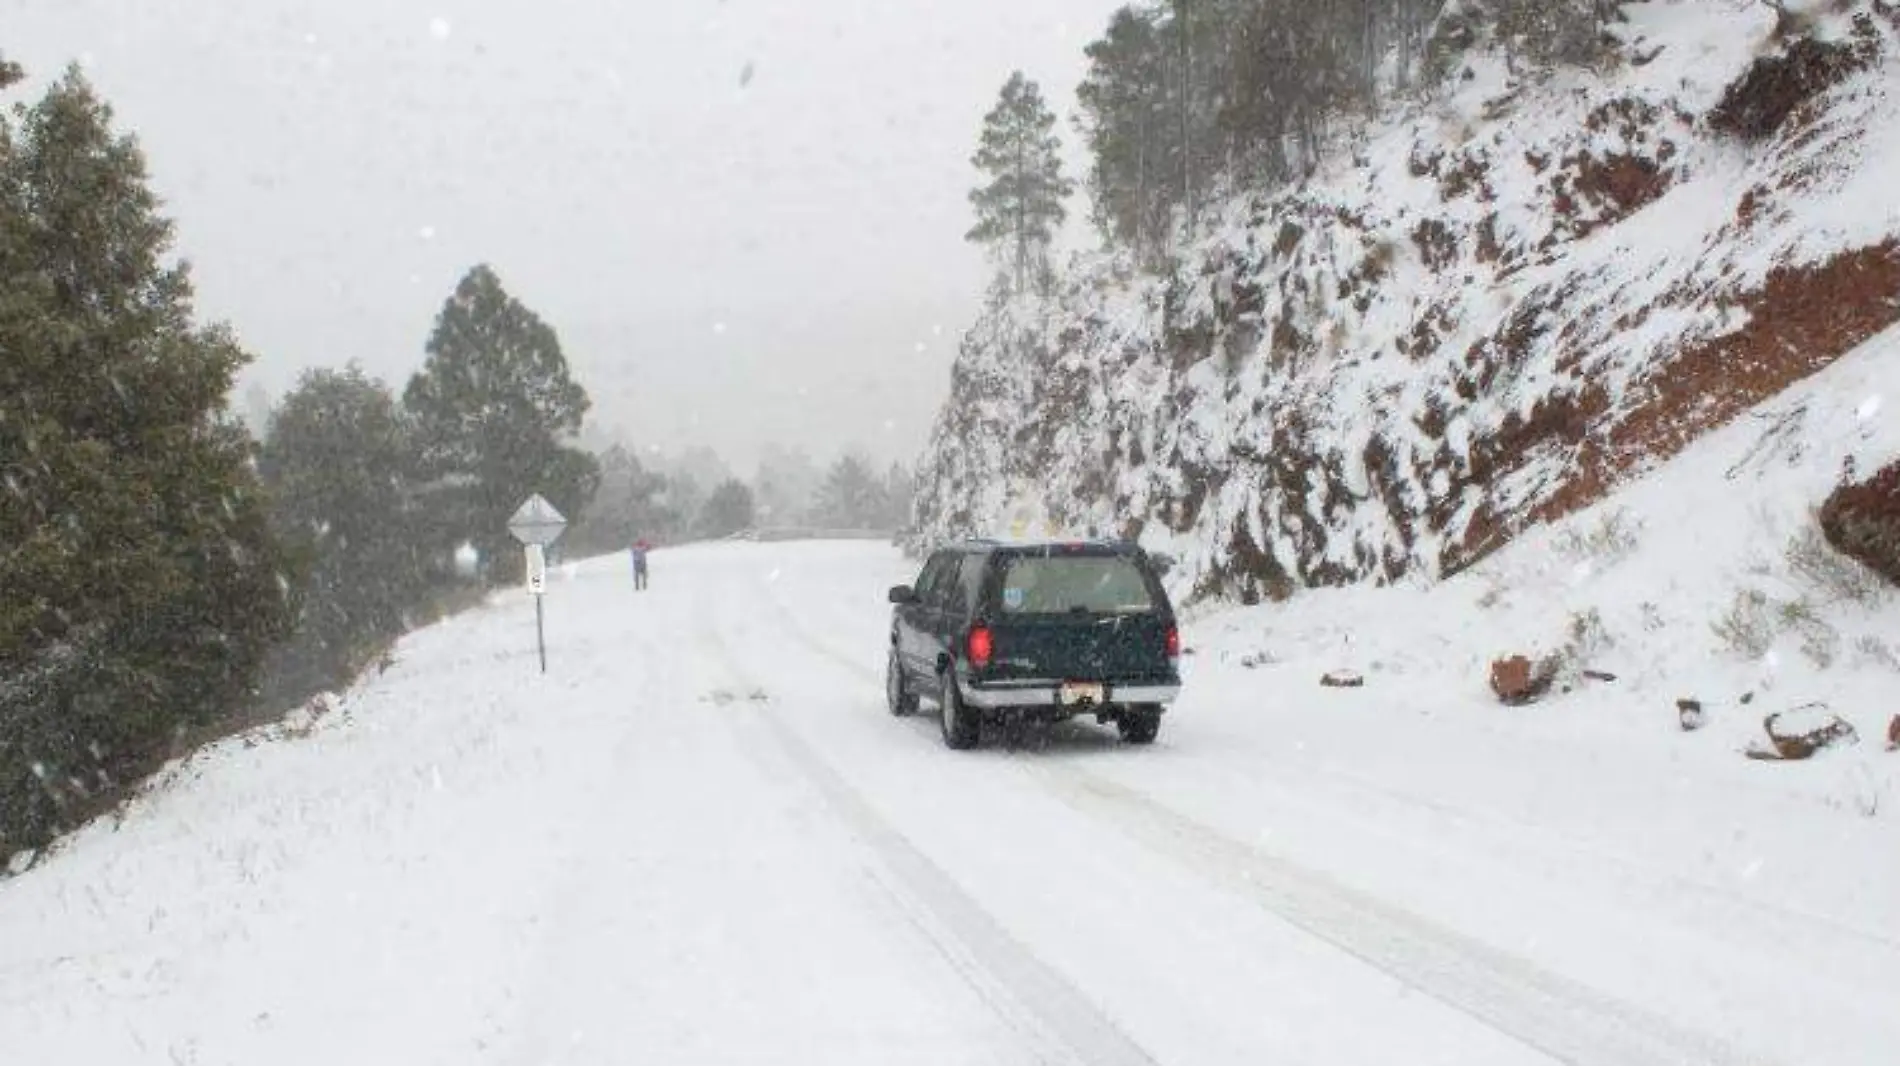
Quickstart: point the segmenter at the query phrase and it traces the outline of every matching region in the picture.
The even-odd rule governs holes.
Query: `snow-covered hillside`
[[[1139,536],[1180,556],[1184,589],[1251,600],[1307,585],[1454,573],[1536,524],[1568,514],[1844,354],[1900,317],[1900,27],[1900,14],[1880,4],[1822,5],[1803,44],[1777,40],[1769,8],[1723,0],[1658,0],[1628,5],[1617,59],[1604,70],[1514,75],[1503,57],[1474,55],[1445,91],[1378,122],[1298,189],[1228,202],[1170,279],[1147,277],[1110,258],[1083,259],[1054,300],[996,301],[966,338],[922,474],[921,535],[933,539],[1030,523]],[[1795,64],[1820,94],[1804,101],[1774,78],[1744,81],[1756,60]]]
[[[1900,592],[1825,544],[1811,512],[1847,467],[1865,469],[1868,458],[1900,455],[1900,425],[1890,406],[1900,400],[1900,328],[1896,326],[1826,369],[1690,445],[1679,457],[1594,506],[1529,533],[1451,579],[1312,591],[1287,604],[1210,611],[1201,628],[1199,653],[1278,687],[1289,674],[1314,686],[1325,671],[1353,671],[1365,677],[1367,693],[1329,697],[1345,707],[1405,708],[1428,718],[1487,719],[1503,729],[1486,677],[1493,658],[1512,652],[1558,661],[1560,687],[1535,708],[1503,710],[1511,725],[1595,765],[1607,788],[1635,779],[1674,779],[1685,789],[1726,789],[1747,778],[1798,807],[1827,808],[1855,817],[1890,819],[1900,812],[1900,753],[1890,749],[1886,732],[1900,709]],[[1838,715],[1860,739],[1796,769],[1754,769],[1743,753],[1769,747],[1764,720],[1773,713],[1811,722]],[[1677,701],[1699,704],[1701,729],[1683,732]]]

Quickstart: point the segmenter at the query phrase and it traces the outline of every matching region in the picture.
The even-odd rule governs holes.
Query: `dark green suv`
[[[1174,613],[1160,580],[1161,564],[1133,544],[1101,542],[1020,544],[978,541],[947,547],[932,554],[915,585],[891,589],[893,613],[887,680],[888,707],[896,715],[914,714],[923,695],[938,700],[945,743],[956,750],[976,747],[983,723],[1055,722],[1085,715],[1116,726],[1127,742],[1146,745],[1156,738],[1164,710],[1180,692],[1180,638]]]

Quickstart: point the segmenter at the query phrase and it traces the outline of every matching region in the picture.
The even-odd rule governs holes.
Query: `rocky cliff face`
[[[1141,274],[1110,255],[1083,257],[1051,298],[994,299],[964,339],[948,399],[923,462],[917,522],[923,539],[1050,529],[1134,537],[1176,553],[1193,594],[1254,600],[1312,586],[1456,572],[1531,525],[1566,514],[1835,359],[1900,317],[1900,9],[1876,2],[1832,6],[1785,35],[1769,10],[1710,0],[1632,4],[1616,60],[1601,72],[1512,73],[1503,58],[1472,55],[1438,96],[1383,118],[1299,188],[1228,200],[1168,277]]]

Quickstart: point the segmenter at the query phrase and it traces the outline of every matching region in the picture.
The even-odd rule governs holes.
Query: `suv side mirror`
[[[1172,555],[1158,553],[1149,555],[1149,562],[1155,573],[1159,576],[1165,576],[1176,566],[1176,560]]]
[[[913,605],[919,602],[915,590],[909,586],[896,586],[889,590],[889,602],[894,605],[905,606]]]

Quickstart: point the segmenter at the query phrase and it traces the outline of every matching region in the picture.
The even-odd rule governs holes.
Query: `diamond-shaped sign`
[[[542,545],[550,544],[560,536],[567,524],[566,519],[542,495],[534,494],[520,506],[509,521],[507,529],[519,541],[525,544]]]

